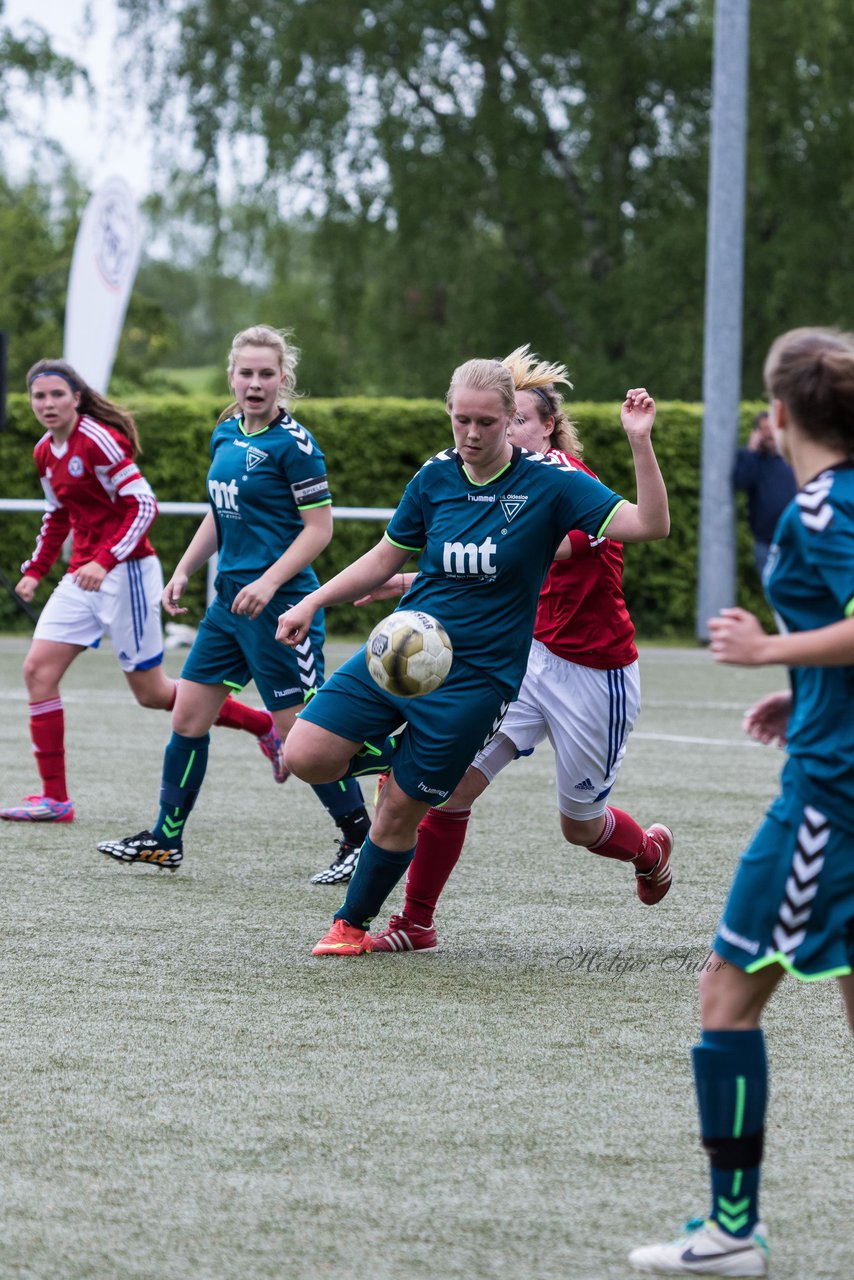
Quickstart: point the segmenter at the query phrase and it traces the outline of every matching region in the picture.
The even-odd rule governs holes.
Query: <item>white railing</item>
[[[332,506],[333,518],[341,520],[381,520],[386,522],[391,519],[396,508],[342,507]],[[209,504],[204,502],[178,502],[164,501],[158,503],[158,514],[165,516],[192,516],[203,517],[210,509]],[[46,503],[41,499],[30,499],[0,498],[0,511],[45,513]],[[217,571],[217,557],[215,553],[207,563],[207,599],[209,604],[214,596],[214,582]],[[26,549],[22,554],[26,556]]]

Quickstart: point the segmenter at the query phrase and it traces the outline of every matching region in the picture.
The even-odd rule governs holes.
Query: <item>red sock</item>
[[[432,923],[436,904],[461,854],[471,813],[471,808],[450,811],[431,808],[419,824],[416,853],[408,873],[403,914],[415,924],[428,928]]]
[[[587,846],[589,850],[598,855],[623,861],[632,861],[639,871],[649,871],[659,858],[660,851],[657,847],[653,848],[645,832],[629,814],[616,808],[607,807],[604,815],[606,824],[602,834],[594,845]]]
[[[34,753],[44,795],[55,800],[63,801],[68,799],[66,783],[64,739],[64,713],[62,699],[58,697],[41,702],[29,704],[30,730]]]
[[[226,727],[247,732],[257,737],[261,737],[273,728],[273,721],[269,712],[265,710],[259,710],[237,700],[230,695],[226,699],[214,723],[219,727]]]

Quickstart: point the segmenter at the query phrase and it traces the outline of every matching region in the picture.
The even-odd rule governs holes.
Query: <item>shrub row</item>
[[[407,480],[428,456],[448,446],[450,435],[447,414],[438,402],[355,398],[308,401],[294,412],[324,449],[336,506],[394,507]],[[693,636],[698,552],[701,407],[674,402],[660,405],[654,440],[670,496],[672,531],[667,541],[625,549],[625,592],[641,639]],[[222,404],[210,397],[142,397],[131,402],[143,441],[142,467],[160,500],[204,501],[209,435]],[[616,491],[635,496],[631,459],[615,404],[573,404],[588,464]],[[24,396],[11,396],[5,429],[0,434],[0,497],[40,497],[31,452],[39,430]],[[374,544],[384,527],[375,521],[338,521],[333,542],[316,563],[322,581]],[[18,581],[20,561],[30,553],[39,525],[39,515],[1,512],[0,517],[0,569],[7,579]],[[186,517],[160,517],[153,534],[167,577],[192,533],[196,521]],[[764,607],[751,565],[749,538],[742,519],[739,524],[739,603],[762,612]],[[355,616],[348,605],[329,612],[328,625],[332,633],[364,632],[385,610],[377,605]],[[0,630],[25,629],[30,625],[5,590],[0,591]],[[203,608],[204,575],[199,574],[191,599],[193,617]],[[745,435],[757,406],[744,405],[741,427]],[[54,569],[51,581],[57,580],[62,567]],[[38,600],[46,599],[47,589],[42,587]]]

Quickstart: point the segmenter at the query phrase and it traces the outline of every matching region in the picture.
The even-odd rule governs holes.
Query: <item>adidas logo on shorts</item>
[[[587,792],[596,790],[590,779],[587,778],[575,785],[574,789]]]

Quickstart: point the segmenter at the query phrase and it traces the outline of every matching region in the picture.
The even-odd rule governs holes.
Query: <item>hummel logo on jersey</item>
[[[238,506],[237,500],[238,486],[234,479],[228,483],[210,478],[208,485],[211,498],[218,510],[225,510],[238,511]]]
[[[247,469],[250,470],[265,460],[270,455],[254,446],[250,446],[247,451],[246,457]]]
[[[576,784],[574,789],[584,791],[586,792],[595,790],[594,783],[587,777],[586,779]]]
[[[493,538],[489,537],[481,544],[454,542],[445,542],[443,552],[443,567],[446,574],[458,577],[481,576],[485,575],[494,576],[497,572],[494,558],[497,548]]]
[[[527,501],[527,496],[523,496],[518,498],[513,499],[506,497],[501,500],[501,505],[504,516],[508,523],[515,517]]]

